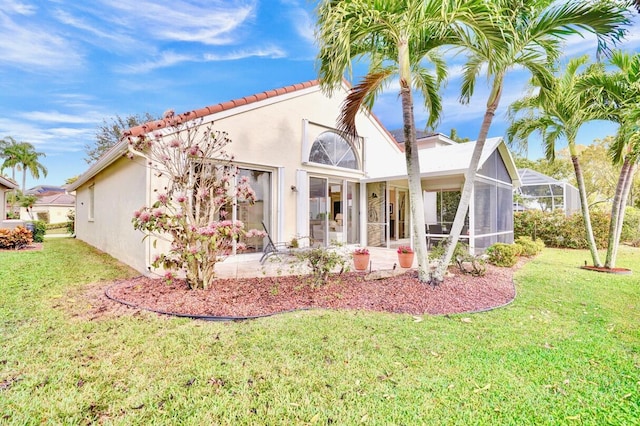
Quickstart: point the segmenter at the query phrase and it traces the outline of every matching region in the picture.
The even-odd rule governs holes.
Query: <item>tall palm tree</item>
[[[591,66],[580,87],[596,101],[595,105],[602,119],[613,121],[619,124],[618,131],[614,140],[610,147],[610,154],[614,164],[622,164],[612,206],[605,267],[614,269],[621,235],[627,201],[640,155],[640,78],[640,54],[631,54],[620,51],[614,51],[609,60],[609,64],[615,67],[614,71],[607,71],[602,63]]]
[[[540,86],[539,82],[533,81],[533,85],[538,92],[513,103],[510,108],[510,115],[513,120],[507,131],[507,139],[511,142],[518,142],[525,145],[532,133],[539,132],[542,136],[546,157],[550,161],[554,161],[557,143],[561,139],[566,139],[576,178],[586,230],[586,237],[594,265],[601,266],[596,244],[592,228],[585,184],[576,146],[578,132],[582,125],[590,121],[600,118],[596,110],[591,107],[593,102],[591,97],[587,96],[576,88],[581,78],[577,71],[589,61],[588,55],[569,61],[564,73],[551,80],[548,86],[543,90]]]
[[[45,166],[38,161],[39,157],[44,157],[45,153],[36,152],[34,145],[27,142],[17,142],[11,138],[12,143],[3,150],[5,159],[2,165],[2,168],[12,167],[12,179],[15,179],[15,173],[16,169],[22,170],[22,192],[24,193],[26,189],[26,178],[27,170],[35,179],[39,179],[41,173],[45,178],[48,172]]]
[[[423,282],[429,281],[424,212],[414,113],[413,91],[417,90],[423,95],[426,108],[429,112],[428,125],[434,125],[438,120],[441,108],[439,93],[440,83],[446,74],[444,64],[436,53],[437,47],[455,42],[458,38],[467,35],[483,19],[484,1],[440,0],[368,0],[330,1],[321,1],[318,10],[317,38],[320,46],[318,57],[320,84],[329,95],[341,85],[346,72],[351,73],[353,61],[366,60],[370,63],[367,75],[353,87],[343,105],[338,127],[351,137],[356,135],[355,120],[356,114],[363,105],[371,107],[377,96],[393,77],[399,79],[402,106],[405,156],[408,178],[413,243],[417,258],[419,280]],[[428,71],[426,67],[431,62],[436,73]]]
[[[446,241],[445,253],[435,273],[435,279],[441,280],[451,259],[464,224],[480,159],[492,121],[500,102],[506,73],[515,67],[521,67],[529,71],[545,89],[552,79],[552,69],[560,53],[562,38],[585,31],[597,34],[599,48],[603,49],[624,35],[623,28],[629,21],[627,8],[617,2],[608,1],[595,3],[575,0],[564,2],[556,2],[549,0],[528,1],[514,0],[497,0],[487,3],[492,9],[492,22],[503,37],[496,42],[493,38],[469,39],[469,44],[465,47],[470,53],[464,70],[461,100],[468,103],[474,91],[476,79],[486,65],[486,73],[492,83],[484,117],[465,178],[460,202],[449,237]]]

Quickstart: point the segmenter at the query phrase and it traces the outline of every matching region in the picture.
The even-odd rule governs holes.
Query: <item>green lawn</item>
[[[640,250],[624,247],[618,265],[637,268],[633,276],[613,276],[577,269],[588,257],[587,251],[546,250],[517,274],[517,300],[506,308],[481,314],[415,318],[407,315],[354,312],[306,311],[246,322],[212,323],[163,317],[147,313],[95,320],[79,314],[90,309],[80,291],[87,283],[127,276],[132,271],[74,239],[45,240],[43,252],[0,253],[0,424],[247,424],[515,424],[637,425],[640,408]]]

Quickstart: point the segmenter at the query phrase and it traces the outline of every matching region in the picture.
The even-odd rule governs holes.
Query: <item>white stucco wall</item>
[[[143,234],[133,229],[131,221],[134,211],[143,206],[147,201],[147,169],[139,159],[134,161],[124,158],[120,158],[92,179],[76,190],[76,237],[124,262],[141,272],[147,271],[146,246],[149,242],[143,240]],[[94,213],[93,218],[89,218],[90,196],[89,188],[93,185],[94,190]]]

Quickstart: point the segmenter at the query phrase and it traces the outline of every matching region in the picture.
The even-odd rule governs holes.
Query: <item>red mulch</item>
[[[516,295],[512,278],[516,268],[499,268],[488,265],[485,277],[475,277],[459,274],[446,278],[444,283],[435,287],[420,283],[414,270],[395,277],[371,281],[364,281],[365,273],[353,272],[332,276],[327,284],[313,287],[310,276],[284,276],[217,280],[206,290],[189,290],[184,280],[177,280],[172,284],[166,284],[165,280],[142,277],[116,282],[106,289],[109,296],[141,309],[198,316],[221,316],[244,317],[265,315],[298,309],[318,308],[344,310],[364,310],[418,315],[425,314],[444,314],[468,312],[489,309],[511,302]]]
[[[12,252],[31,251],[38,251],[42,250],[44,244],[40,243],[32,243],[27,246],[20,249],[0,249],[0,252]]]
[[[608,273],[617,274],[627,275],[632,274],[632,270],[625,268],[615,268],[599,267],[586,265],[581,267],[583,269],[591,271]]]

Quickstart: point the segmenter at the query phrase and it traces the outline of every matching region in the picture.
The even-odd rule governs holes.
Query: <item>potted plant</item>
[[[403,268],[411,268],[413,262],[414,256],[414,252],[410,246],[401,246],[397,249],[399,265]]]
[[[369,264],[370,256],[369,250],[365,247],[366,248],[357,248],[353,253],[353,258],[354,266],[357,271],[362,271],[366,270]]]

